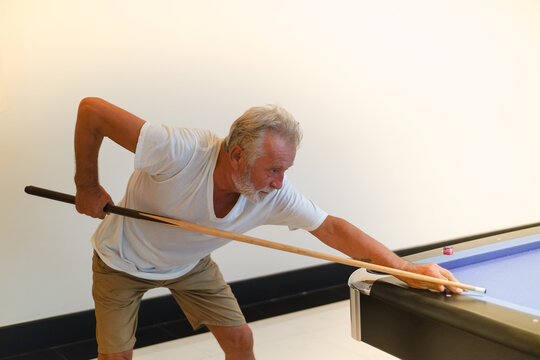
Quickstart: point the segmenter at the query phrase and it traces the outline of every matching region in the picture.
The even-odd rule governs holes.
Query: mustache
[[[276,190],[276,189],[270,186],[268,186],[256,192],[261,193],[265,193],[269,194]]]

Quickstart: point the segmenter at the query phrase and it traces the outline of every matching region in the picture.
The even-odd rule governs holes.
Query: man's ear
[[[238,167],[242,165],[245,160],[245,153],[243,149],[238,145],[234,145],[230,150],[229,154],[229,158],[231,162],[231,164],[234,169],[238,169]]]

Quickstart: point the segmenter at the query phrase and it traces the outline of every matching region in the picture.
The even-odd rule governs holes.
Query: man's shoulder
[[[215,133],[207,129],[183,127],[169,124],[147,123],[144,129],[144,136],[147,137],[157,138],[164,142],[175,143],[189,143],[206,144],[211,145],[220,142],[221,140]]]
[[[189,164],[195,165],[210,160],[218,147],[220,143],[220,139],[213,133],[209,130],[185,128],[168,125],[158,124],[149,124],[145,128],[140,137],[135,158],[135,168],[142,170],[152,175],[163,174],[170,177],[182,170]]]

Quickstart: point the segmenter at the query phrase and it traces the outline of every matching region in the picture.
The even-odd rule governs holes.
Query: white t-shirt
[[[261,225],[287,225],[291,230],[300,228],[311,231],[319,227],[327,216],[325,212],[294,189],[285,176],[282,188],[271,193],[260,203],[254,204],[241,195],[232,210],[223,218],[216,218],[213,206],[213,174],[222,140],[209,131],[181,128],[145,123],[140,132],[135,157],[135,170],[130,178],[125,196],[117,205],[237,233],[243,233]],[[141,278],[156,280],[172,279],[183,275],[193,268],[199,260],[230,241],[225,239],[169,227],[153,222],[110,214],[101,223],[92,237],[93,248],[108,266]]]

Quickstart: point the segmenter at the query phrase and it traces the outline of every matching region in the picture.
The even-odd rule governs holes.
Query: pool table
[[[358,269],[349,277],[352,337],[367,343],[402,359],[421,360],[448,359],[503,360],[540,359],[540,224],[517,228],[431,245],[404,257],[413,262],[435,262],[451,270],[461,282],[487,288],[487,294],[466,292],[462,295],[453,295],[409,288],[394,277]],[[442,250],[445,245],[452,245],[451,251]]]

